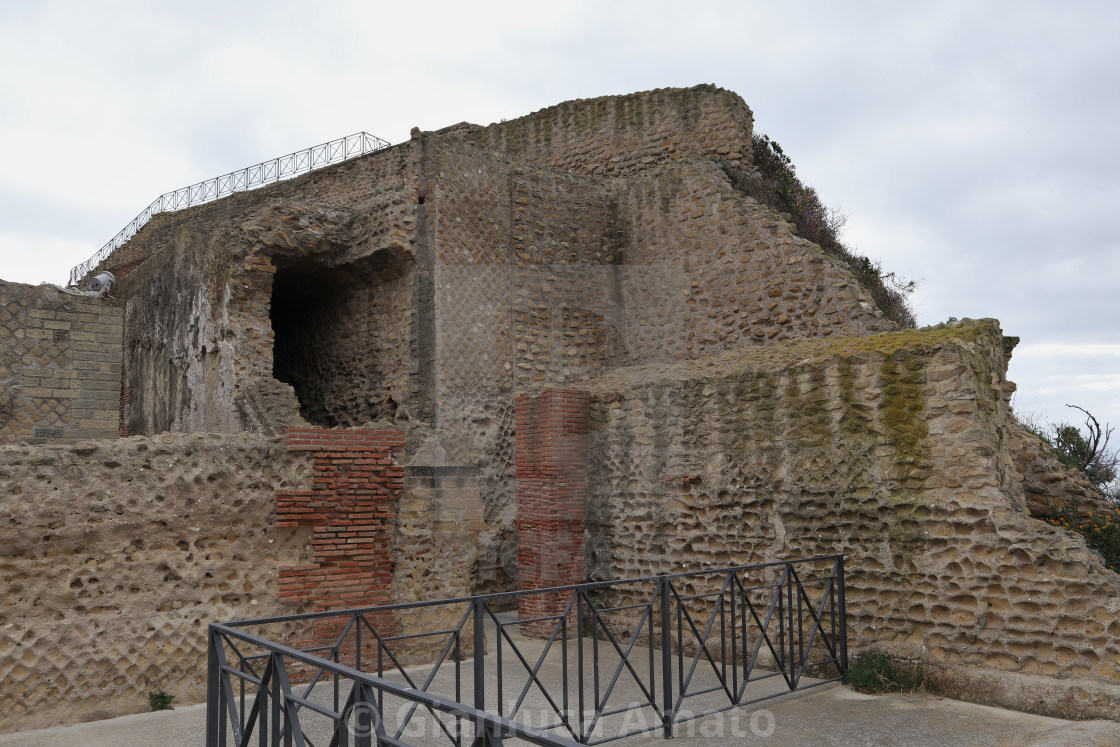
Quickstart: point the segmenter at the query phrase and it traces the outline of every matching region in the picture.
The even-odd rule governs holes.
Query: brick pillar
[[[584,536],[586,520],[586,466],[588,451],[588,393],[570,389],[550,388],[537,395],[519,395],[515,402],[518,558],[519,588],[529,589],[582,583],[585,579]],[[519,617],[523,619],[559,614],[567,600],[567,595],[532,595],[519,598]],[[548,635],[556,624],[553,620],[522,626],[522,633]]]
[[[312,452],[314,476],[311,491],[278,491],[275,498],[277,527],[312,526],[313,562],[279,568],[279,599],[305,606],[317,611],[388,604],[393,567],[391,551],[397,510],[404,488],[404,469],[398,461],[404,446],[404,432],[351,429],[298,428],[287,431],[287,445],[290,450]],[[338,635],[337,621],[326,621],[315,626],[313,643],[328,642]],[[375,623],[382,633],[390,633],[394,623],[388,614]]]

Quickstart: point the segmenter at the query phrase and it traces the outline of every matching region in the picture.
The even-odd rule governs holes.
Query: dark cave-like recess
[[[269,316],[274,334],[273,377],[292,386],[299,401],[301,416],[311,424],[326,427],[345,427],[396,416],[397,406],[392,393],[407,390],[409,351],[409,311],[412,258],[382,251],[365,261],[332,267],[312,260],[277,261]]]

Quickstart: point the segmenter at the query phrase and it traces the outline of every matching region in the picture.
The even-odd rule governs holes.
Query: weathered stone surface
[[[296,611],[278,600],[277,566],[302,562],[310,553],[306,530],[276,529],[273,493],[279,488],[301,484],[310,468],[307,459],[285,453],[277,440],[251,435],[181,435],[100,441],[94,451],[74,446],[0,446],[0,589],[0,731],[36,728],[147,710],[147,692],[162,689],[176,696],[177,704],[204,699],[206,625],[211,622]]]
[[[859,338],[794,341],[700,361],[615,370],[582,384],[592,392],[588,562],[593,579],[634,577],[841,552],[848,553],[850,648],[879,648],[943,668],[969,686],[964,691],[980,701],[1068,716],[1119,718],[1120,701],[1120,580],[1075,536],[1028,516],[1008,437],[1016,427],[1005,400],[1003,342],[997,323],[988,320]],[[1032,675],[1047,675],[1046,695],[1029,694]]]
[[[1044,517],[1066,507],[1075,506],[1087,511],[1104,510],[1109,507],[1084,473],[1065,466],[1054,456],[1052,447],[1033,434],[1020,427],[1013,427],[1010,431],[1010,446],[1016,470],[1022,482],[1022,487],[1027,508],[1033,516]]]
[[[122,329],[122,308],[116,301],[66,293],[50,285],[34,286],[0,281],[0,444],[20,440],[30,443],[65,443],[85,439],[109,438],[117,436],[121,371],[120,344]]]
[[[1042,677],[1080,713],[1116,714],[1117,582],[1077,540],[1026,515],[1079,495],[1082,485],[1017,430],[1007,410],[1006,360],[1013,345],[991,321],[898,333],[846,268],[793,233],[787,220],[732,189],[717,163],[750,164],[751,112],[737,95],[709,85],[571,102],[489,127],[460,125],[265,188],[155,218],[103,264],[119,273],[120,306],[99,306],[117,322],[78,316],[93,338],[67,348],[62,320],[44,317],[39,334],[14,319],[48,303],[20,290],[1,310],[0,441],[26,436],[26,423],[43,418],[41,437],[82,441],[69,448],[0,447],[2,575],[12,590],[0,606],[1,730],[31,723],[13,702],[42,703],[71,685],[91,688],[62,719],[95,718],[110,691],[122,712],[160,676],[186,700],[195,699],[203,620],[297,611],[316,600],[277,597],[276,565],[323,570],[308,527],[275,530],[274,492],[303,499],[311,465],[268,438],[299,428],[403,431],[403,452],[379,445],[405,482],[379,515],[377,543],[392,526],[392,570],[379,543],[376,585],[357,574],[346,583],[403,601],[513,588],[517,583],[514,399],[552,386],[593,392],[587,547],[589,575],[608,578],[841,550],[851,551],[853,620],[858,640],[969,672],[993,701],[1033,708],[1025,678]],[[115,427],[144,438],[90,441],[98,432],[69,432],[57,393],[96,369],[88,409]],[[400,626],[447,626],[447,611],[401,614]],[[118,638],[105,621],[128,618]]]
[[[146,711],[148,691],[162,689],[176,696],[177,704],[204,700],[207,623],[386,602],[458,597],[469,593],[470,572],[477,555],[474,542],[483,524],[476,469],[399,465],[401,439],[388,432],[334,429],[328,446],[308,449],[256,434],[168,434],[57,446],[0,446],[0,682],[0,733]],[[400,614],[389,626],[436,630],[457,622],[459,609],[438,608]],[[345,512],[358,499],[392,508],[377,519],[352,520]],[[393,652],[404,662],[431,656],[431,640],[401,643]],[[370,541],[336,552],[331,537],[353,531],[366,532]],[[322,516],[289,510],[305,496]],[[318,631],[286,629],[288,636],[316,636]],[[372,467],[368,449],[387,448]],[[321,588],[305,583],[308,573],[324,583]],[[375,497],[369,487],[385,488]]]

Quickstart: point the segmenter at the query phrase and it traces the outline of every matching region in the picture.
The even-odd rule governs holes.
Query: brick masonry
[[[51,286],[34,286],[0,281],[0,443],[22,440],[32,443],[69,443],[84,439],[112,438],[117,435],[120,405],[119,391],[121,379],[122,309],[117,301],[69,294]]]
[[[313,469],[311,490],[276,492],[276,527],[312,527],[312,560],[300,564],[279,567],[279,599],[297,605],[309,605],[316,611],[389,604],[393,573],[392,548],[397,511],[404,487],[404,468],[399,461],[404,445],[403,431],[340,430],[309,428],[289,429],[286,441],[290,452],[311,452]],[[316,641],[323,644],[337,626],[333,623],[315,628]],[[391,625],[391,615],[381,622]]]
[[[517,442],[517,514],[519,586],[523,589],[536,589],[582,583],[585,579],[584,539],[586,519],[588,426],[588,393],[570,389],[548,388],[538,395],[519,395],[515,402]],[[562,613],[567,595],[539,594],[518,597],[519,618],[530,619]],[[521,625],[526,634],[547,634],[556,626],[554,620]]]

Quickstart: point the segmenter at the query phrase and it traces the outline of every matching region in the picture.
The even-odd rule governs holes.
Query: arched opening
[[[411,280],[413,264],[412,256],[402,252],[382,251],[358,262],[333,267],[308,258],[289,259],[277,258],[270,313],[273,334],[273,377],[294,387],[302,417],[311,424],[326,427],[345,427],[385,418],[395,419],[409,385]]]

